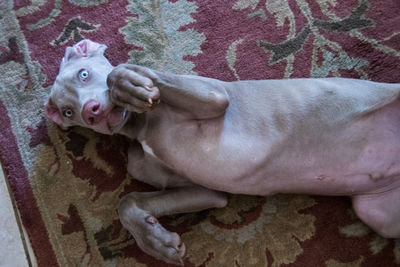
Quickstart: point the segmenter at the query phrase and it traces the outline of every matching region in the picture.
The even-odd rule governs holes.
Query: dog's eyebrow
[[[79,95],[77,90],[76,89],[76,88],[75,84],[66,84],[64,88],[65,88],[65,92],[66,90],[70,95],[76,97],[77,99]]]
[[[60,110],[69,103],[73,103],[74,101],[74,96],[78,96],[77,92],[75,91],[73,86],[58,86],[52,93],[51,97],[49,99],[49,103],[51,103]]]
[[[68,73],[67,75],[63,75],[63,82],[60,82],[57,78],[56,80],[53,87],[57,89],[56,91],[62,92],[61,91],[67,92],[70,96],[72,96],[78,98],[79,95],[76,89],[76,73],[71,73],[73,74]]]

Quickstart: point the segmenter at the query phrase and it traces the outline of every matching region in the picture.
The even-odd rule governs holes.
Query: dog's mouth
[[[123,108],[118,106],[116,106],[108,113],[107,118],[107,125],[110,132],[110,133],[114,133],[119,131],[125,124],[129,117],[130,112]]]

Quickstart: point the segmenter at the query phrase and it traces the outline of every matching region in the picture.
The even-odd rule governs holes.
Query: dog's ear
[[[75,58],[90,57],[98,55],[103,55],[105,50],[107,49],[107,46],[87,39],[84,39],[79,42],[73,46],[71,47],[67,47],[63,58],[61,64],[60,69],[62,69],[63,65],[67,63],[69,61]]]
[[[45,105],[45,109],[47,117],[50,119],[60,127],[61,129],[66,130],[67,128],[62,125],[62,121],[61,116],[57,107],[55,107],[52,103],[50,99]]]

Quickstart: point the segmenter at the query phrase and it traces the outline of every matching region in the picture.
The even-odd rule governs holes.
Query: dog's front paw
[[[156,258],[172,264],[183,265],[183,258],[185,254],[185,246],[182,242],[180,236],[176,233],[169,232],[161,225],[155,217],[150,215],[137,217],[138,213],[134,212],[136,215],[129,218],[120,218],[123,224],[133,236],[136,242],[141,249],[148,254]],[[138,209],[136,206],[134,209]]]
[[[141,73],[136,72],[130,64],[123,64],[116,67],[107,77],[107,82],[110,92],[111,101],[117,105],[123,107],[129,111],[139,113],[147,112],[156,106],[160,99],[160,93],[158,88],[153,83],[151,77],[145,76]]]

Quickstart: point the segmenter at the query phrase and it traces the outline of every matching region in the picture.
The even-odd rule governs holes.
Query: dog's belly
[[[281,193],[313,194],[324,195],[352,195],[384,191],[389,190],[394,186],[400,186],[400,147],[383,146],[379,143],[379,146],[371,146],[363,151],[357,159],[344,155],[334,160],[324,155],[331,152],[329,151],[307,155],[293,151],[290,157],[282,156],[275,160],[259,153],[262,157],[236,152],[230,152],[230,159],[221,159],[221,156],[210,155],[206,160],[203,156],[194,155],[189,158],[176,158],[172,159],[175,169],[194,183],[217,190],[241,194],[266,195]],[[293,158],[297,155],[297,159]]]
[[[384,192],[400,186],[400,102],[396,101],[375,112],[352,122],[342,131],[333,132],[327,139],[315,137],[316,142],[310,142],[311,146],[299,146],[300,149],[286,150],[273,159],[265,168],[265,172],[261,172],[254,180],[259,182],[263,190],[270,188],[271,193],[298,193],[332,195],[351,195]]]
[[[162,152],[154,150],[166,164],[195,183],[218,190],[239,193],[263,195],[278,193],[299,193],[333,195],[347,195],[386,190],[399,185],[400,163],[400,107],[397,101],[360,120],[356,120],[344,128],[315,133],[311,130],[307,132],[303,132],[301,137],[298,132],[276,139],[273,143],[270,138],[265,138],[241,131],[236,132],[229,128],[216,130],[219,134],[217,138],[210,139],[199,135],[198,129],[187,127],[181,129],[172,134],[174,142],[167,140],[166,144],[168,148]],[[196,138],[188,138],[188,136],[196,136]]]
[[[254,173],[263,166],[269,153],[269,143],[265,138],[253,136],[251,138],[242,131],[232,129],[232,124],[226,123],[222,123],[223,118],[211,120],[175,124],[166,120],[158,122],[151,132],[147,133],[146,138],[148,146],[152,148],[152,153],[170,169],[174,171],[181,176],[185,177],[195,183],[211,188],[224,191],[231,191],[236,186],[232,183],[232,188],[228,188],[227,183],[248,179]]]

